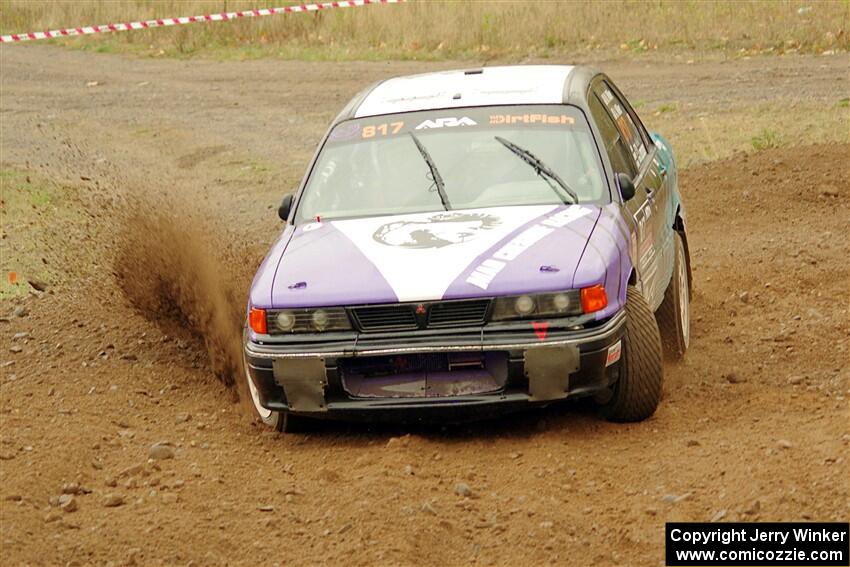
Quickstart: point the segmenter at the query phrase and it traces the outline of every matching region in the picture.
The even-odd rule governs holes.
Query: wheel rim
[[[261,418],[265,420],[269,419],[273,412],[261,406],[260,402],[259,393],[252,379],[248,368],[247,361],[243,361],[244,371],[250,393],[255,409]]]
[[[681,244],[679,244],[680,250],[678,272],[679,270],[679,313],[683,339],[685,348],[689,345],[689,291],[687,269],[684,253],[681,250]]]

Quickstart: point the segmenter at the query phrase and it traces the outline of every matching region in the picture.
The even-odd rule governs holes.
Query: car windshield
[[[375,116],[344,121],[333,128],[314,165],[297,207],[296,222],[329,219],[504,206],[600,202],[608,202],[610,198],[598,152],[585,117],[577,108],[565,105],[533,105],[466,108]]]

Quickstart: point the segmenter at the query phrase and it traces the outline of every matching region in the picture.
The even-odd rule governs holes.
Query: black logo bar
[[[850,565],[850,523],[822,523],[738,522],[734,523],[666,523],[665,534],[666,565],[670,567],[681,566],[846,566]]]

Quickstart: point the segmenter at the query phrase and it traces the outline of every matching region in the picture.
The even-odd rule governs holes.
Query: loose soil
[[[235,376],[244,301],[253,271],[281,227],[274,210],[282,194],[294,188],[323,129],[350,96],[376,78],[454,65],[405,63],[192,62],[124,59],[36,46],[0,50],[0,164],[2,168],[2,272],[20,271],[16,285],[4,283],[0,321],[0,555],[8,565],[294,565],[323,563],[337,565],[662,565],[665,521],[848,519],[848,182],[850,178],[846,122],[839,142],[820,143],[807,109],[827,110],[847,94],[846,57],[796,57],[673,65],[600,62],[634,99],[645,101],[647,121],[684,150],[682,178],[694,277],[691,349],[683,362],[665,366],[664,400],[655,416],[639,424],[610,424],[581,402],[460,427],[422,428],[328,424],[309,435],[274,435],[252,418]],[[785,123],[799,145],[742,154],[750,133],[741,117],[755,116],[766,99],[790,109]],[[682,104],[670,121],[652,106],[674,98]],[[44,266],[37,292],[20,266]],[[713,147],[702,152],[690,139],[705,132]],[[701,118],[726,114],[725,126]],[[469,496],[457,495],[458,482],[469,486]]]

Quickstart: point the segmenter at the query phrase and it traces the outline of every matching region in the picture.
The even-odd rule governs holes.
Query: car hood
[[[607,267],[600,261],[588,263],[590,273],[582,273],[581,260],[601,213],[600,207],[589,205],[530,205],[435,212],[306,223],[287,231],[261,267],[252,287],[252,304],[261,307],[305,307],[454,299],[568,289],[576,282],[604,281]]]

